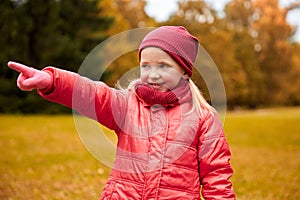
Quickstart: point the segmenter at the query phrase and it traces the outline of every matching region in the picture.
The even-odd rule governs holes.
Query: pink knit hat
[[[142,50],[148,47],[157,47],[163,50],[169,54],[179,65],[183,67],[190,77],[192,76],[193,63],[194,63],[197,55],[198,49],[198,39],[190,34],[184,27],[180,26],[162,26],[147,34],[141,43],[139,47],[139,60],[140,58]]]

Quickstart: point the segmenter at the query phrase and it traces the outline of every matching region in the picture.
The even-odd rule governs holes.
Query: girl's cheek
[[[144,73],[143,75],[141,72],[140,77],[141,81],[144,82],[146,81],[146,77]]]

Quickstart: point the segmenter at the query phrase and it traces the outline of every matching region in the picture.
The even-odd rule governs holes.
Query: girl
[[[198,40],[183,27],[171,26],[162,26],[148,33],[139,46],[140,74],[140,79],[131,83],[127,89],[117,90],[109,87],[102,82],[96,82],[80,76],[77,74],[52,67],[48,67],[40,71],[15,62],[9,62],[8,66],[20,73],[17,84],[20,89],[26,91],[37,89],[38,93],[45,99],[59,103],[74,109],[80,113],[93,119],[116,132],[118,139],[116,159],[108,181],[101,195],[101,199],[200,199],[201,195],[206,199],[236,199],[230,180],[233,172],[229,162],[231,154],[216,111],[207,103],[191,79],[193,64],[196,58],[198,49]]]

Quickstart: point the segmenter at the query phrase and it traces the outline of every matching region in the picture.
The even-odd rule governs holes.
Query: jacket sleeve
[[[198,150],[199,172],[200,176],[200,180],[202,187],[202,194],[205,200],[222,199],[235,199],[235,196],[232,184],[229,180],[233,172],[232,168],[229,163],[231,156],[230,150],[224,134],[223,128],[216,111],[213,110],[206,116],[202,123],[200,127],[200,140]]]
[[[116,130],[122,121],[122,115],[126,106],[126,102],[125,93],[123,93],[107,86],[107,85],[102,82],[98,81],[93,81],[87,78],[81,76],[75,73],[52,67],[48,67],[43,70],[51,74],[53,82],[51,87],[49,87],[45,90],[38,90],[38,94],[47,100],[58,103],[73,109],[79,113],[85,116],[95,120],[107,127],[113,130]]]

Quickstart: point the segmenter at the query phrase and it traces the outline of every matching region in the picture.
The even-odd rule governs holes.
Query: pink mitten
[[[49,73],[35,69],[19,63],[13,62],[9,61],[11,62],[8,62],[8,67],[19,72],[20,72],[20,74],[17,80],[17,85],[21,90],[26,91],[30,91],[34,89],[41,89],[39,90],[45,89],[51,85],[52,83],[52,77]]]

